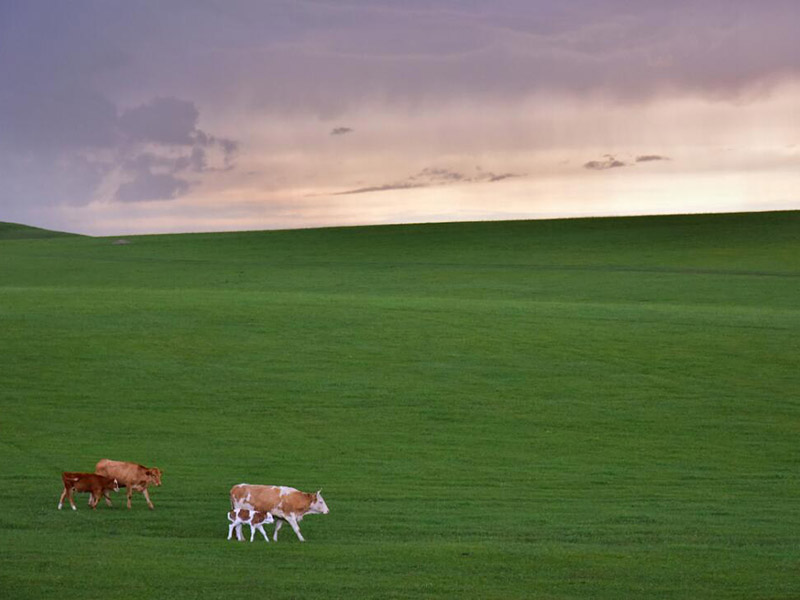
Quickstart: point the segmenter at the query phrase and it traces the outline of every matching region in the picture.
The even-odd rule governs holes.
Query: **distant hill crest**
[[[34,227],[16,223],[4,222],[0,222],[0,241],[7,240],[52,238],[57,237],[74,236],[78,234],[56,231]]]

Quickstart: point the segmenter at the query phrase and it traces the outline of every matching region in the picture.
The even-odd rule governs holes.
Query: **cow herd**
[[[231,510],[228,514],[229,525],[228,540],[236,532],[237,540],[243,541],[242,524],[250,525],[251,543],[256,531],[260,531],[266,541],[270,541],[263,528],[265,524],[274,523],[273,541],[277,541],[278,533],[284,522],[289,523],[300,541],[305,541],[298,524],[306,514],[326,514],[330,511],[320,492],[307,493],[285,486],[239,484],[230,489]],[[161,469],[133,463],[103,459],[96,464],[95,473],[73,472],[62,472],[63,489],[57,509],[62,509],[64,498],[68,499],[72,509],[76,510],[73,492],[90,493],[89,506],[94,510],[101,498],[111,507],[110,491],[118,492],[123,487],[127,489],[127,508],[131,508],[132,491],[137,491],[143,494],[150,509],[154,508],[148,493],[148,485],[161,486]]]

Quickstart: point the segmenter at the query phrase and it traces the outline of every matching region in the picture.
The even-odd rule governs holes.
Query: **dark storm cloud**
[[[26,211],[50,205],[88,205],[106,177],[117,171],[126,181],[113,197],[126,201],[153,198],[158,192],[171,199],[189,190],[189,183],[173,176],[182,169],[202,173],[230,168],[239,146],[232,140],[214,137],[198,128],[199,112],[194,102],[156,93],[150,101],[124,106],[114,98],[114,86],[101,83],[134,64],[139,50],[147,47],[147,33],[142,31],[141,43],[126,43],[126,34],[118,36],[126,8],[120,4],[100,2],[33,2],[0,4],[0,178],[7,184],[0,191],[0,207],[10,214],[24,215]],[[206,155],[209,148],[218,151],[220,167],[210,167]],[[142,12],[154,11],[155,5],[142,4]],[[145,25],[142,19],[133,18],[130,25]],[[131,164],[140,158],[138,167],[131,171]]]
[[[213,136],[197,128],[199,112],[194,103],[176,98],[157,98],[149,102],[123,111],[119,118],[119,130],[124,143],[119,150],[119,154],[125,157],[119,162],[120,174],[128,180],[120,184],[113,198],[122,202],[130,202],[174,199],[188,192],[192,187],[192,182],[184,178],[191,173],[198,174],[231,169],[238,145],[235,141]],[[221,154],[221,167],[209,166],[208,152],[217,149]]]
[[[499,2],[353,3],[228,3],[228,16],[238,26],[236,39],[221,31],[214,32],[215,42],[232,50],[209,55],[208,71],[190,70],[187,80],[202,76],[220,79],[211,73],[224,73],[224,80],[244,85],[254,102],[275,111],[306,112],[333,118],[357,104],[369,101],[410,106],[459,98],[482,99],[488,98],[511,99],[543,91],[584,94],[591,91],[632,102],[666,92],[726,96],[800,74],[800,55],[796,52],[795,25],[800,17],[800,4],[779,0],[756,3],[744,0],[677,1],[668,3],[582,0],[562,1]],[[218,102],[224,101],[224,85],[210,91]],[[180,56],[167,56],[173,72],[179,69]],[[253,52],[237,51],[248,43]],[[204,22],[198,9],[195,22]]]
[[[215,137],[198,128],[199,111],[193,102],[171,97],[160,97],[143,104],[122,111],[118,120],[119,142],[116,154],[122,157],[119,162],[120,174],[126,181],[120,184],[112,199],[124,202],[130,202],[174,199],[186,193],[193,187],[192,182],[185,178],[189,173],[198,174],[231,169],[239,145],[234,141]],[[221,166],[209,166],[208,151],[217,149],[221,154]]]
[[[301,111],[329,117],[365,100],[407,104],[463,97],[514,98],[539,91],[596,92],[628,98],[648,97],[666,90],[716,94],[738,93],[750,86],[800,74],[800,55],[797,51],[796,25],[800,19],[800,3],[787,0],[676,0],[670,3],[623,0],[536,0],[393,2],[304,2],[237,0],[226,2],[127,2],[76,0],[71,3],[33,0],[23,3],[4,3],[0,29],[3,71],[14,70],[10,81],[27,83],[26,97],[37,88],[59,88],[63,95],[55,102],[69,113],[95,103],[147,91],[150,98],[166,97],[203,98],[206,105],[230,106],[233,89],[255,107],[277,111]],[[179,118],[162,136],[174,140],[193,116],[178,106],[149,106],[129,114],[126,120],[156,121],[171,108]],[[106,127],[79,128],[86,115],[75,114],[74,129],[62,133],[108,135],[114,104],[98,109],[106,114]],[[58,119],[50,128],[73,127],[34,102],[34,113]],[[101,87],[114,96],[98,95]]]

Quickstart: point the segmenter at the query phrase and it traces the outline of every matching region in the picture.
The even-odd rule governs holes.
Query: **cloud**
[[[783,0],[766,0],[766,6],[746,0],[676,0],[670,3],[581,0],[558,3],[551,0],[509,1],[489,5],[473,2],[452,3],[444,0],[410,4],[308,2],[260,8],[255,4],[230,4],[227,13],[237,27],[228,32],[212,31],[218,47],[233,50],[249,39],[256,52],[219,51],[209,57],[208,73],[225,73],[225,79],[243,83],[255,104],[278,112],[307,113],[334,119],[365,103],[374,102],[412,108],[465,98],[509,100],[543,92],[584,96],[591,93],[635,103],[667,94],[734,98],[800,75],[800,56],[796,51],[795,23],[800,16],[800,4]],[[200,9],[193,15],[203,30],[216,15]],[[177,73],[180,56],[165,56],[165,68]],[[212,91],[221,105],[229,97],[227,84]],[[187,38],[187,56],[193,41]]]
[[[665,161],[672,160],[668,157],[659,155],[640,155],[636,157],[633,165],[629,165],[625,162],[617,159],[614,155],[606,154],[604,160],[593,160],[583,164],[584,169],[600,171],[629,166],[634,166],[639,163]]]
[[[467,175],[460,172],[445,168],[428,167],[422,170],[416,174],[405,179],[397,182],[358,188],[335,193],[332,195],[348,195],[420,188],[424,188],[464,183],[498,182],[503,180],[521,176],[514,173],[507,173],[497,174],[484,170],[479,167],[475,167],[475,174]]]
[[[416,184],[407,182],[401,182],[397,183],[364,187],[335,193],[332,195],[351,195],[375,192],[380,192],[398,190],[402,190],[425,187],[429,187],[425,184],[420,183]]]
[[[145,170],[137,173],[132,181],[126,182],[120,185],[115,194],[114,199],[124,203],[164,200],[174,199],[186,193],[191,187],[190,182],[170,174],[159,174]]]
[[[567,157],[591,171],[637,166],[655,176],[671,163],[636,159],[643,148],[681,157],[681,164],[715,164],[712,147],[748,148],[758,141],[797,139],[795,123],[800,65],[796,32],[800,3],[789,0],[676,0],[672,2],[507,0],[491,3],[463,0],[254,2],[153,2],[32,0],[0,3],[0,217],[56,214],[56,205],[136,213],[135,199],[193,197],[168,208],[177,212],[195,201],[218,205],[221,215],[235,197],[266,198],[266,189],[280,189],[279,199],[332,190],[354,193],[447,186],[442,195],[483,193],[476,182],[498,182],[529,172],[524,185],[533,185],[537,177],[560,177],[550,166]],[[483,174],[465,166],[481,161],[509,170]],[[614,177],[590,176],[591,185],[615,184]],[[261,179],[228,172],[241,163],[243,172],[261,172]],[[457,166],[418,174],[419,165]],[[358,203],[361,197],[325,201],[332,205]],[[597,149],[615,149],[616,159],[605,158]]]
[[[617,160],[613,155],[606,155],[605,160],[599,161],[595,160],[585,163],[583,167],[590,170],[606,170],[616,168],[625,167],[627,163]]]
[[[184,177],[190,173],[198,174],[230,170],[239,147],[235,141],[210,135],[197,127],[199,112],[194,103],[176,98],[161,97],[122,112],[119,122],[124,142],[118,150],[119,159],[117,176],[125,180],[117,188],[111,199],[122,202],[132,202],[175,199],[187,193],[194,185]],[[210,166],[209,153],[217,154],[215,164]]]
[[[193,102],[167,97],[160,97],[142,105],[123,111],[119,118],[119,128],[131,141],[151,142],[169,145],[191,145],[195,143],[195,134],[199,113]],[[205,141],[208,136],[200,131],[201,140]]]
[[[37,1],[0,6],[0,115],[0,178],[5,184],[0,191],[0,205],[5,213],[22,215],[59,206],[78,206],[121,199],[127,202],[161,193],[168,199],[187,192],[191,186],[179,173],[190,172],[209,179],[214,171],[232,169],[239,146],[232,140],[216,137],[199,129],[200,113],[195,103],[178,94],[166,93],[141,81],[150,71],[126,72],[149,44],[147,30],[158,20],[146,18],[147,11],[127,13],[133,37],[116,27],[124,6],[112,3],[90,4],[79,1],[74,5]],[[112,81],[133,81],[135,102],[125,102],[126,95]]]

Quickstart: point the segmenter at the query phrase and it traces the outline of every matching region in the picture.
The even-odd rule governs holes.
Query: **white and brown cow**
[[[61,494],[58,505],[58,510],[62,509],[64,498],[67,497],[73,510],[77,510],[73,498],[73,492],[86,492],[90,493],[89,505],[92,509],[96,509],[97,504],[101,497],[105,496],[106,502],[111,507],[111,503],[108,494],[112,491],[116,492],[119,491],[118,480],[93,473],[73,472],[62,472],[62,481],[64,488]]]
[[[246,509],[230,510],[228,514],[228,519],[231,523],[229,527],[228,540],[230,540],[233,534],[234,528],[239,527],[243,524],[250,525],[251,537],[250,541],[253,542],[256,529],[260,531],[268,543],[269,539],[263,527],[266,524],[273,523],[274,519],[272,513]],[[241,540],[237,534],[237,539]]]
[[[278,533],[284,521],[289,523],[301,542],[305,541],[302,535],[298,524],[306,514],[328,514],[329,510],[320,492],[312,493],[305,493],[290,487],[281,486],[238,484],[230,490],[231,505],[234,510],[241,509],[248,509],[271,513],[276,519],[273,540],[277,541]],[[241,524],[236,527],[237,539],[242,540]]]
[[[153,467],[148,467],[135,463],[101,459],[95,467],[95,473],[117,479],[119,486],[127,488],[127,509],[131,508],[132,491],[142,492],[150,509],[154,508],[149,496],[147,488],[149,484],[160,486],[162,473],[160,469]],[[111,501],[106,494],[107,503]]]

